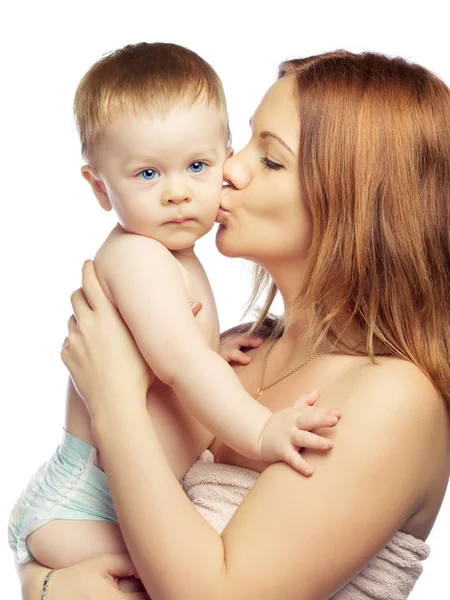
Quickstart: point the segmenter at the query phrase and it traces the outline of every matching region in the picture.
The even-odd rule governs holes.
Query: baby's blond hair
[[[224,134],[227,146],[231,144],[225,96],[221,81],[212,67],[193,51],[178,45],[169,43],[144,43],[129,45],[104,56],[91,67],[81,80],[76,91],[74,102],[74,113],[81,144],[82,156],[88,163],[92,161],[93,146],[104,128],[114,118],[128,114],[150,109],[161,114],[167,113],[174,104],[186,102],[193,104],[203,98],[222,114],[224,125]]]

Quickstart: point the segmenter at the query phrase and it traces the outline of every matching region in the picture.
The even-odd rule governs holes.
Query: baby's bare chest
[[[219,328],[219,323],[216,305],[213,293],[208,279],[206,273],[197,257],[194,256],[184,260],[176,259],[184,281],[190,302],[199,302],[203,305],[196,317],[196,321],[209,346],[214,350],[218,352],[220,335]]]

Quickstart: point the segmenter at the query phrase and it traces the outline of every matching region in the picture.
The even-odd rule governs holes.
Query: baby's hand
[[[302,457],[299,453],[301,448],[309,448],[322,451],[327,451],[333,447],[333,441],[310,432],[320,427],[334,427],[339,421],[341,413],[336,410],[313,406],[319,396],[317,390],[300,398],[293,406],[276,413],[269,419],[261,435],[261,449],[263,461],[271,463],[281,461],[287,463],[300,473],[309,477],[313,472],[312,468]]]
[[[219,351],[220,356],[229,363],[233,362],[248,366],[252,359],[246,353],[242,352],[241,348],[258,348],[262,343],[264,339],[257,337],[239,333],[237,334],[233,334],[228,337],[221,343]]]

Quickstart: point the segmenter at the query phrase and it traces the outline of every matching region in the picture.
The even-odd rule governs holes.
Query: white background
[[[276,77],[278,63],[284,59],[341,48],[353,51],[371,50],[407,57],[428,67],[450,84],[448,20],[442,12],[445,2],[318,2],[284,1],[170,2],[102,1],[16,2],[1,10],[1,199],[1,324],[2,344],[1,393],[3,414],[1,420],[2,493],[0,503],[0,521],[4,526],[0,552],[2,563],[2,591],[4,598],[20,598],[10,551],[6,543],[6,523],[11,506],[27,480],[58,444],[63,420],[66,374],[58,354],[66,332],[66,322],[70,314],[69,294],[79,285],[82,262],[93,254],[114,223],[113,216],[102,212],[79,172],[82,163],[72,115],[72,99],[78,81],[91,64],[103,54],[129,43],[144,41],[168,41],[186,45],[211,62],[223,80],[228,100],[235,149],[243,147],[249,135],[248,120],[263,94]],[[246,269],[241,261],[225,259],[216,252],[213,233],[197,245],[216,295],[223,329],[237,323],[250,289]],[[411,597],[415,600],[450,597],[450,584],[447,576],[450,523],[450,500],[448,496],[429,540],[433,552]]]

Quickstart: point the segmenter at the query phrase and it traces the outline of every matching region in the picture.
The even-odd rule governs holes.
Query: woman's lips
[[[225,209],[221,206],[220,205],[216,219],[216,222],[219,223],[223,223],[224,219],[226,219],[230,214],[230,212]]]

